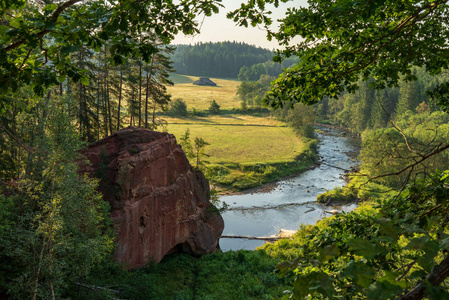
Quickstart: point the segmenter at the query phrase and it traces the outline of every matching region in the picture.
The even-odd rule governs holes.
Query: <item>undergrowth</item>
[[[123,299],[278,299],[282,297],[283,291],[287,288],[286,279],[278,277],[275,273],[276,262],[263,251],[250,251],[240,250],[215,253],[198,258],[183,254],[174,254],[167,257],[159,264],[154,264],[132,271],[123,269],[113,263],[99,267],[84,283],[85,287],[74,288],[72,297],[80,299],[109,299],[113,297]],[[88,287],[103,287],[103,289],[85,288]]]

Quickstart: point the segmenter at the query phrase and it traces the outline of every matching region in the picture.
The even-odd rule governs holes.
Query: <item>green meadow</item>
[[[239,110],[240,102],[236,92],[239,81],[212,78],[210,79],[217,83],[217,87],[204,87],[191,84],[197,77],[176,75],[171,78],[176,84],[168,89],[172,95],[172,99],[181,99],[186,102],[188,111],[191,112],[194,107],[201,115],[181,118],[164,117],[168,124],[165,129],[168,133],[173,133],[179,142],[182,135],[189,129],[192,142],[197,137],[201,137],[211,145],[206,146],[205,153],[209,156],[202,158],[208,162],[204,171],[210,181],[220,190],[241,190],[257,186],[302,171],[310,165],[315,154],[316,141],[297,136],[294,131],[283,122],[279,121],[266,112],[252,114]],[[209,115],[207,110],[212,100],[216,101],[225,111],[218,115]]]
[[[197,110],[207,110],[212,100],[215,100],[221,107],[221,109],[230,109],[239,107],[241,101],[236,94],[237,88],[240,82],[236,80],[209,78],[218,85],[214,87],[210,86],[199,86],[191,84],[200,77],[173,74],[170,78],[176,85],[167,87],[168,92],[172,95],[172,100],[181,99],[187,103],[188,109],[194,108]]]
[[[258,117],[244,118],[247,116],[231,115],[228,117],[220,117],[193,119],[187,121],[180,119],[171,118],[168,122],[167,131],[175,135],[178,139],[188,128],[192,137],[201,137],[210,143],[207,149],[208,159],[209,163],[247,163],[276,162],[294,159],[298,155],[303,151],[304,146],[304,142],[296,136],[294,132],[284,124],[269,117]]]

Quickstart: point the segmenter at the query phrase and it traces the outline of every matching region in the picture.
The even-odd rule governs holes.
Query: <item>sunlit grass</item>
[[[271,126],[285,127],[287,126],[284,122],[280,121],[275,118],[268,116],[264,117],[248,115],[231,114],[227,115],[212,115],[205,117],[189,117],[183,118],[163,117],[169,124],[203,124],[218,125],[222,124],[241,125]]]
[[[191,83],[199,78],[194,76],[175,75],[173,79],[176,85],[167,87],[168,93],[172,95],[172,100],[181,99],[186,102],[188,110],[190,111],[194,108],[197,110],[204,110],[208,109],[212,100],[215,100],[221,107],[221,109],[239,108],[241,101],[236,94],[237,87],[240,83],[239,81],[222,79],[210,78],[213,81],[218,85],[214,87],[193,85],[195,84]]]
[[[168,88],[173,100],[180,98],[187,104],[187,108],[190,113],[189,117],[177,118],[162,116],[168,123],[165,130],[175,135],[179,142],[188,128],[190,132],[191,142],[197,137],[202,138],[210,144],[205,148],[205,152],[209,156],[202,159],[208,161],[203,169],[208,179],[219,189],[242,190],[276,180],[282,177],[302,172],[310,166],[311,162],[310,158],[315,155],[314,150],[316,142],[299,137],[283,122],[269,116],[269,113],[254,111],[247,114],[237,114],[238,110],[232,110],[240,107],[240,100],[236,94],[240,81],[211,78],[218,85],[214,87],[198,86],[191,84],[199,77],[176,75],[171,78],[176,84]],[[207,115],[203,112],[208,109],[212,100],[217,102],[225,112],[219,115]],[[193,107],[198,111],[204,111],[198,116],[192,116]],[[195,166],[197,162],[192,159],[191,163]]]
[[[178,141],[188,128],[192,138],[201,137],[211,144],[206,149],[206,153],[210,155],[207,160],[211,163],[263,163],[278,162],[288,160],[292,160],[302,152],[304,144],[295,134],[291,128],[285,127],[283,123],[271,118],[244,116],[240,117],[236,116],[234,118],[216,117],[192,119],[170,119],[167,127],[167,131],[175,135]]]

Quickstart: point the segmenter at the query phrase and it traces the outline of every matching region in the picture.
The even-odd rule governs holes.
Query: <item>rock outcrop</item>
[[[116,230],[117,246],[115,253],[115,259],[129,268],[139,267],[151,262],[159,262],[166,254],[176,251],[199,255],[211,253],[218,247],[218,239],[224,229],[224,222],[219,213],[209,201],[209,185],[203,174],[192,169],[184,153],[173,135],[139,128],[129,127],[91,145],[83,153],[92,164],[85,167],[86,171],[101,179],[100,190],[113,209],[111,215]]]

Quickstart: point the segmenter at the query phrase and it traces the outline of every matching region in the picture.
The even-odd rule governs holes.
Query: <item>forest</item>
[[[237,78],[240,80],[258,80],[261,75],[266,74],[277,77],[281,73],[283,69],[292,65],[298,59],[293,57],[278,63],[273,62],[274,52],[269,50],[244,43],[226,41],[217,43],[198,43],[194,45],[176,45],[176,49],[171,57],[176,73],[204,77],[227,78]]]
[[[201,29],[195,17],[214,15],[222,5],[220,1],[157,1],[8,0],[0,2],[0,268],[0,297],[15,299],[106,299],[117,297],[131,299],[159,298],[188,299],[448,299],[449,193],[448,138],[449,84],[447,79],[448,55],[448,6],[446,1],[338,1],[309,0],[309,6],[288,9],[277,32],[272,31],[268,4],[279,5],[277,0],[249,1],[227,16],[239,25],[266,27],[268,39],[276,39],[282,47],[274,52],[236,42],[202,43],[191,46],[170,44],[177,33],[196,34]],[[97,190],[98,180],[79,174],[80,149],[129,125],[161,131],[171,99],[168,89],[173,83],[169,74],[175,71],[181,74],[240,79],[236,94],[242,102],[239,110],[259,114],[262,107],[269,107],[271,115],[288,124],[302,137],[314,138],[313,122],[343,127],[362,139],[359,167],[350,174],[348,186],[319,195],[317,201],[357,201],[359,208],[300,228],[293,238],[265,245],[256,251],[232,251],[195,258],[185,255],[167,257],[165,262],[132,271],[125,270],[111,260],[115,244],[109,205]],[[298,43],[291,40],[302,37]]]
[[[232,42],[224,42],[220,43],[200,43],[193,45],[178,45],[175,52],[171,57],[176,73],[192,75],[203,77],[232,78],[236,78],[239,71],[243,66],[251,67],[254,64],[267,62],[272,60],[273,52],[268,50],[242,43]]]

